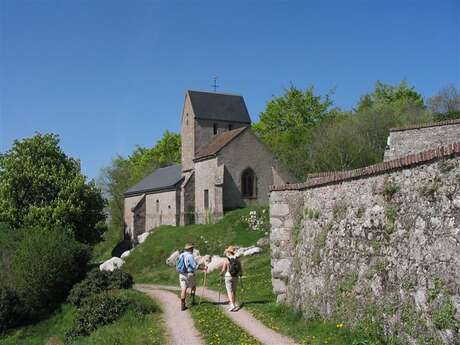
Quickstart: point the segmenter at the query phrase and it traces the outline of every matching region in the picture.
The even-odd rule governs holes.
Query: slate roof
[[[251,120],[244,101],[243,97],[239,95],[226,94],[198,91],[188,90],[188,92],[196,118],[232,122],[237,122],[250,124]]]
[[[163,168],[159,168],[143,179],[138,183],[132,187],[127,190],[124,194],[125,196],[136,195],[148,192],[157,191],[174,188],[182,179],[181,169],[181,165],[179,163],[178,165],[174,165]]]
[[[242,133],[249,127],[241,127],[236,129],[229,131],[224,132],[221,134],[215,136],[211,142],[211,143],[204,147],[199,149],[195,156],[194,160],[198,160],[206,157],[215,155],[224,147],[228,144],[234,139]]]

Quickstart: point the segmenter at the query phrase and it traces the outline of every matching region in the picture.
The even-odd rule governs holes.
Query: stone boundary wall
[[[327,184],[340,182],[353,179],[366,177],[378,174],[386,173],[396,169],[409,168],[416,165],[426,163],[437,159],[446,158],[460,153],[460,141],[446,146],[428,150],[422,152],[409,155],[394,160],[386,161],[362,168],[344,171],[334,172],[328,172],[316,174],[311,174],[311,180],[301,183],[281,185],[279,186],[271,186],[269,191],[299,190],[316,187]]]
[[[348,324],[357,324],[369,322],[380,327],[382,332],[395,335],[405,343],[416,344],[460,344],[460,142],[448,146],[359,169],[327,175],[301,184],[272,187],[270,195],[270,219],[272,227],[270,238],[273,288],[279,302],[286,303],[301,311],[308,317],[319,315]]]
[[[453,119],[455,120],[450,120],[435,122],[427,123],[423,124],[419,124],[401,127],[391,128],[390,131],[391,132],[405,131],[408,130],[419,129],[433,127],[445,126],[446,125],[460,124],[460,119]]]

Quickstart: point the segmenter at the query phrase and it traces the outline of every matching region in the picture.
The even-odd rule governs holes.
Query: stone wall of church
[[[193,170],[193,161],[195,154],[195,142],[194,137],[195,125],[194,114],[189,97],[187,92],[184,105],[181,122],[181,158],[182,170],[184,171]]]
[[[243,207],[255,203],[263,205],[268,205],[269,199],[268,194],[269,188],[274,182],[273,169],[277,172],[276,177],[278,182],[282,184],[295,182],[296,180],[291,174],[278,163],[273,154],[249,129],[245,131],[219,152],[219,165],[225,164],[224,191],[224,209],[233,209],[239,207]],[[241,174],[248,166],[256,173],[257,193],[256,199],[241,199]]]
[[[180,211],[177,209],[180,205],[178,203],[178,194],[180,196],[180,190],[172,190],[158,193],[148,194],[146,197],[146,231],[149,231],[161,225],[171,225],[175,226],[178,225],[178,216]]]
[[[124,199],[124,228],[125,236],[130,238],[128,239],[133,239],[134,237],[134,218],[132,210],[134,206],[135,207],[142,197],[142,195],[137,195],[139,196],[133,196],[125,198]]]
[[[217,164],[217,158],[213,158],[202,161],[195,162],[195,223],[211,223],[222,217],[223,213],[222,202],[222,187],[220,183],[222,179],[221,174],[221,170]],[[205,207],[205,190],[208,190],[208,208]]]
[[[391,131],[388,140],[389,147],[385,152],[384,159],[389,160],[401,157],[410,154],[422,151],[431,147],[440,147],[460,140],[460,120],[453,120],[449,121],[435,123],[403,128]]]
[[[200,148],[209,144],[213,139],[215,135],[214,132],[214,123],[217,127],[217,134],[220,134],[224,132],[229,130],[229,126],[230,124],[232,129],[234,129],[250,125],[236,122],[231,122],[211,120],[207,120],[197,119],[195,126],[195,151],[199,150]]]
[[[350,324],[372,320],[388,332],[396,334],[409,344],[426,344],[431,343],[458,344],[460,340],[460,175],[460,142],[439,150],[432,150],[364,168],[327,175],[302,184],[274,187],[270,195],[272,282],[279,301],[295,307],[309,317],[317,314]]]

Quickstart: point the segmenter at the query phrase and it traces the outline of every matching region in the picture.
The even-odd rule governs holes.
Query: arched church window
[[[213,125],[213,132],[215,136],[217,133],[217,125],[215,122]]]
[[[243,197],[255,197],[256,195],[256,176],[254,172],[251,168],[248,168],[243,171],[241,179],[241,192]]]

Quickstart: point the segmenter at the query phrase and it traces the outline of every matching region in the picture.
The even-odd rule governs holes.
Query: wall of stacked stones
[[[428,124],[412,127],[397,129],[391,131],[388,140],[388,148],[385,152],[384,157],[385,160],[389,160],[425,150],[428,147],[440,147],[458,141],[460,137],[460,120],[450,120],[450,121]]]
[[[308,317],[320,315],[345,323],[357,323],[371,319],[385,330],[412,344],[426,344],[431,343],[460,344],[460,162],[459,155],[423,164],[366,177],[319,186],[311,186],[302,190],[273,190],[270,195],[272,280],[274,291],[279,301],[301,310]]]

